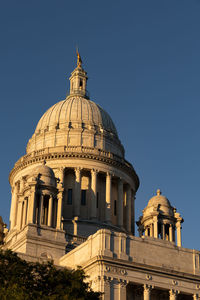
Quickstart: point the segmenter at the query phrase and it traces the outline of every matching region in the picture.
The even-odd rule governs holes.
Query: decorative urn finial
[[[157,189],[157,196],[160,196],[161,194],[161,190],[159,189]]]

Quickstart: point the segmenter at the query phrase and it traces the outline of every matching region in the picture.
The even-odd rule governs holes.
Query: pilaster
[[[131,190],[130,185],[127,186],[126,197],[126,229],[130,234],[131,230]]]
[[[117,204],[118,202],[117,215],[117,225],[122,228],[123,226],[123,182],[121,178],[119,178],[118,181],[118,200]]]

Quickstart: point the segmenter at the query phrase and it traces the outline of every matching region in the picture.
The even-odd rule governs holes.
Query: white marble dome
[[[48,109],[44,114],[38,123],[36,128],[35,133],[39,133],[42,131],[55,129],[56,127],[61,129],[71,127],[73,123],[80,122],[84,127],[88,126],[95,126],[100,133],[103,129],[109,134],[115,135],[117,138],[117,131],[113,122],[110,116],[97,104],[90,100],[86,99],[82,97],[78,97],[74,96],[64,100],[57,103]]]
[[[41,118],[38,123],[35,132],[29,141],[27,147],[27,153],[29,153],[46,148],[51,148],[63,146],[66,147],[83,147],[94,148],[113,153],[121,157],[124,157],[124,149],[118,137],[117,131],[113,122],[108,113],[97,104],[90,100],[79,95],[72,95],[74,96],[69,96],[64,100],[57,103],[48,109]]]

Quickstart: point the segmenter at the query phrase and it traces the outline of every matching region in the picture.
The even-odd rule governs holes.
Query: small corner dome
[[[170,203],[168,199],[163,195],[162,196],[161,192],[159,188],[157,191],[157,194],[150,199],[147,206],[145,210],[145,213],[148,214],[148,212],[153,211],[153,209],[158,208],[160,213],[162,213],[166,215],[173,215],[173,208]]]
[[[45,160],[43,164],[38,166],[33,170],[33,174],[37,176],[39,175],[39,178],[40,184],[45,185],[56,186],[56,180],[55,175],[52,169],[46,165],[44,164],[46,163]]]

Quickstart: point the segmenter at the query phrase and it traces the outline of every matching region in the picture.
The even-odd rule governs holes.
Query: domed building
[[[137,190],[139,186],[139,179],[133,167],[125,158],[124,148],[120,141],[116,128],[109,114],[97,104],[91,100],[87,91],[87,73],[84,71],[79,53],[77,53],[77,66],[70,76],[70,92],[66,99],[59,102],[48,109],[40,119],[32,136],[28,142],[25,155],[18,160],[11,172],[9,178],[12,191],[12,197],[10,215],[10,227],[8,231],[0,217],[0,232],[2,249],[11,249],[23,258],[29,261],[40,261],[53,260],[55,265],[71,268],[82,266],[86,273],[90,278],[93,290],[103,292],[102,299],[107,300],[143,299],[148,300],[166,299],[175,300],[184,300],[199,299],[200,289],[200,252],[181,247],[181,224],[184,220],[159,189],[156,195],[149,200],[148,204],[138,222],[139,237],[135,236],[135,199]]]

